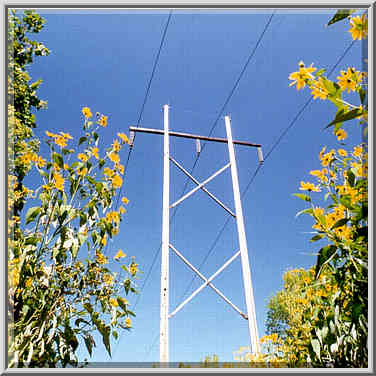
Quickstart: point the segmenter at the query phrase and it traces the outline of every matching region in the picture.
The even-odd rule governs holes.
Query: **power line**
[[[298,112],[290,123],[282,132],[276,141],[268,152],[265,156],[263,161],[266,161],[274,150],[278,146],[282,139],[293,126],[311,102],[313,97],[311,96],[302,107]],[[205,263],[211,253],[214,249],[219,239],[227,226],[229,221],[232,217],[228,217],[215,239],[204,258],[198,269],[199,271]],[[354,44],[356,40],[353,40],[350,44],[344,51],[335,64],[330,70],[328,74],[328,78],[333,73],[339,64]],[[251,178],[241,195],[243,199],[247,192],[261,168],[262,164],[260,163],[251,177]],[[181,298],[182,300],[186,294],[194,281],[197,275],[194,275],[192,279]]]
[[[148,83],[143,102],[140,110],[139,115],[137,122],[137,126],[139,126],[143,113],[149,94],[151,86],[159,59],[160,55],[165,39],[171,18],[173,9],[172,11],[171,9],[166,23],[164,29],[163,33],[157,54],[154,63],[151,75],[149,80]],[[125,170],[128,165],[131,153],[132,153],[134,143],[136,138],[136,134],[135,133],[134,138],[132,145],[129,150],[127,161],[125,166]],[[119,194],[117,200],[116,206],[117,208],[119,202],[119,198],[120,198],[123,186],[120,189]]]
[[[266,24],[255,45],[247,59],[247,60],[240,73],[224,103],[221,108],[219,113],[210,130],[208,137],[210,137],[223,113],[223,112],[233,95],[250,62],[261,42],[276,12],[274,10],[272,14],[269,18]],[[192,168],[190,172],[192,174],[197,164],[200,157],[201,153],[197,155]],[[181,194],[185,194],[186,189],[189,182],[189,178],[187,178],[183,189]],[[206,145],[206,141],[201,148],[201,152],[203,151]],[[174,219],[177,209],[177,207],[176,207],[172,216]]]
[[[161,40],[156,57],[154,63],[152,71],[147,87],[142,105],[140,110],[139,115],[137,122],[137,126],[139,126],[143,113],[150,91],[151,85],[155,74],[156,68],[158,63],[162,48],[164,44],[167,32],[170,22],[172,15],[173,10],[171,9],[166,23],[164,29]],[[133,140],[132,145],[129,150],[127,158],[125,165],[124,172],[126,173],[133,147],[136,137],[136,133]],[[116,209],[118,206],[120,197],[122,192],[123,184],[119,191],[116,204]],[[158,254],[158,253],[156,251],[152,265],[153,267]],[[115,355],[117,349],[120,342],[120,337],[117,345],[113,354]],[[152,267],[150,267],[146,281],[149,277],[151,272]],[[140,294],[145,284],[145,280],[140,292]],[[136,305],[140,296],[138,294],[137,298]]]
[[[154,61],[152,72],[148,82],[147,87],[142,105],[139,114],[138,118],[137,125],[138,126],[142,117],[146,102],[149,95],[150,90],[152,81],[153,80],[157,65],[159,61],[160,54],[164,43],[167,31],[169,25],[173,10],[170,10],[169,16],[165,25],[163,33],[159,47],[156,57]],[[133,148],[134,142],[136,137],[135,133],[133,142],[129,149],[127,159],[124,168],[124,178],[126,174],[129,162]],[[115,208],[119,207],[118,206],[122,191],[125,184],[124,182],[118,193]],[[108,245],[107,243],[106,252],[108,249]]]
[[[261,34],[257,41],[255,46],[248,57],[246,62],[241,71],[230,92],[221,108],[219,113],[210,130],[208,137],[210,137],[214,130],[218,122],[221,117],[223,112],[233,95],[250,62],[261,42],[276,12],[274,10],[272,14],[269,18]],[[161,249],[161,243],[159,247],[156,251],[152,264],[151,268],[153,267]],[[201,153],[195,157],[196,158],[190,172],[192,174],[198,162]],[[170,219],[170,225],[175,217],[178,207],[175,207],[174,211]],[[190,178],[187,178],[183,189],[181,194],[184,194],[188,184]],[[151,273],[151,269],[150,269],[142,287],[141,292],[145,285]],[[201,151],[202,152],[206,144],[204,142]],[[138,303],[139,295],[138,298],[135,305]]]

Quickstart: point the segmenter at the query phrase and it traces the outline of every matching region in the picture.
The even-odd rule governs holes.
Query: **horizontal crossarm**
[[[224,138],[220,138],[204,136],[191,134],[172,131],[169,131],[168,133],[170,137],[171,136],[187,138],[203,140],[223,143],[227,143],[229,141],[228,140]],[[156,134],[163,135],[165,130],[136,127],[130,126],[129,129],[132,132],[139,132]],[[241,141],[233,140],[233,143],[239,145],[254,147],[261,147],[261,145],[245,141]]]
[[[231,215],[235,218],[236,216],[229,208],[218,199],[217,199],[215,195],[210,192],[204,187],[202,185],[201,189],[206,193],[216,202]],[[198,180],[196,179],[184,168],[173,158],[170,155],[170,160],[184,173],[195,183],[198,185],[200,184]]]
[[[178,200],[169,207],[172,208],[176,206],[190,196],[200,189],[206,184],[212,180],[217,176],[227,169],[230,165],[230,163],[229,163],[223,167],[212,175],[207,179],[201,183],[198,184],[197,187],[193,188],[193,189]]]
[[[182,309],[188,302],[204,288],[207,286],[209,286],[223,299],[236,311],[240,314],[243,318],[248,319],[246,315],[236,306],[219,290],[210,282],[218,275],[233,261],[240,255],[240,250],[234,255],[220,268],[212,276],[207,279],[205,276],[200,273],[198,269],[193,266],[178,250],[170,244],[170,248],[183,260],[186,265],[190,267],[200,278],[204,280],[204,283],[197,289],[182,303],[170,314],[169,313],[169,318],[173,317],[176,313]]]

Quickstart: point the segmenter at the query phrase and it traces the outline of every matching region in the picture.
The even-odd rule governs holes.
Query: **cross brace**
[[[206,193],[216,202],[231,215],[235,218],[236,216],[231,210],[218,199],[204,187],[202,186],[199,188],[204,191]],[[170,156],[170,160],[183,172],[195,183],[198,185],[201,184],[186,170],[174,159]]]
[[[223,266],[216,271],[211,277],[207,278],[184,257],[173,245],[169,244],[169,247],[182,259],[184,263],[192,269],[204,282],[199,288],[198,288],[182,303],[167,317],[171,318],[186,305],[196,295],[204,288],[207,286],[209,286],[223,299],[236,311],[245,319],[249,318],[235,305],[218,289],[210,282],[218,275],[233,261],[240,255],[240,250],[227,261],[223,265]]]
[[[223,167],[208,178],[203,182],[198,184],[197,187],[193,188],[193,189],[178,200],[169,207],[172,208],[176,206],[204,186],[213,179],[227,169],[230,165],[230,163],[229,163]]]

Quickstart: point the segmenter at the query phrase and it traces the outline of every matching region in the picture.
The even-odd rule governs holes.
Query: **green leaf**
[[[354,188],[355,182],[355,176],[351,169],[350,169],[348,170],[347,171],[347,180],[352,188],[353,186]]]
[[[343,218],[339,220],[330,228],[332,230],[336,228],[340,227],[346,224],[349,220],[348,218]]]
[[[336,13],[328,23],[326,26],[329,26],[344,19],[348,17],[353,13],[356,11],[352,9],[341,9],[336,12]]]
[[[319,70],[314,73],[315,76],[317,77],[321,76],[325,73],[326,69],[324,68],[323,68]]]
[[[53,153],[52,158],[55,163],[62,169],[64,164],[63,159],[61,155],[57,153]]]
[[[127,313],[131,316],[136,317],[136,315],[133,311],[127,310]]]
[[[296,193],[292,195],[295,196],[305,201],[310,202],[311,202],[311,198],[307,195],[298,193]]]
[[[80,214],[80,226],[84,226],[82,225],[86,224],[87,220],[87,217],[85,213],[81,211],[80,210],[79,216]]]
[[[335,124],[333,131],[333,132],[335,135],[337,131],[342,127],[343,123],[342,122],[338,122],[340,123]]]
[[[26,224],[27,224],[35,220],[35,219],[39,214],[41,210],[41,208],[39,207],[32,207],[31,209],[30,207],[26,214]]]
[[[313,209],[311,208],[307,208],[309,209],[305,209],[301,211],[300,211],[296,214],[295,218],[302,214],[308,214],[312,215],[313,213]]]
[[[333,82],[325,77],[322,77],[322,80],[323,84],[328,92],[329,96],[329,100],[331,98],[337,106],[343,107],[343,104],[335,100],[339,98],[340,98],[341,94],[340,87],[334,82]]]
[[[351,204],[351,200],[349,196],[341,196],[340,199],[340,203],[348,209],[351,210],[353,209],[353,206]]]
[[[99,169],[101,169],[105,163],[104,159],[100,159],[98,165],[99,165]]]
[[[125,300],[123,298],[119,297],[118,296],[117,301],[119,305],[123,310],[123,311],[127,312],[127,306],[126,308]]]
[[[345,112],[345,110],[343,109],[338,112],[334,120],[325,127],[326,128],[338,123],[351,120],[361,115],[362,114],[362,110],[358,108],[356,108],[349,111]]]
[[[361,103],[364,104],[366,96],[366,92],[363,88],[359,88],[359,91],[358,91]]]
[[[326,235],[324,234],[318,234],[314,236],[310,239],[310,242],[314,242],[321,239]]]
[[[107,351],[111,358],[110,336],[111,330],[109,326],[105,326],[101,333],[102,334],[103,344],[104,344]]]
[[[80,146],[83,142],[87,141],[87,137],[81,137],[79,140],[78,146]]]
[[[91,184],[95,185],[96,184],[96,180],[90,176],[86,176],[86,178]]]
[[[118,335],[117,331],[113,330],[112,333],[113,337],[116,339],[118,339]]]
[[[364,304],[360,303],[355,303],[352,307],[352,318],[354,322],[357,322],[360,315],[364,309]]]
[[[317,263],[316,262],[315,276],[316,280],[318,278],[325,264],[329,263],[336,253],[337,251],[337,247],[333,245],[329,245],[320,249],[318,256]]]
[[[93,308],[91,304],[89,303],[84,303],[83,305],[86,310],[90,313],[94,312],[93,311]]]
[[[93,344],[95,347],[95,343],[92,336],[89,334],[87,334],[84,338],[85,344],[87,348],[90,355],[91,357],[92,355]]]
[[[35,245],[39,242],[39,238],[38,237],[33,235],[34,236],[27,237],[25,240],[25,245],[29,245],[30,244]]]
[[[321,361],[320,347],[320,343],[319,340],[315,339],[312,339],[311,342],[312,348],[319,360]]]
[[[32,358],[33,352],[33,344],[31,341],[30,346],[30,348],[28,356],[26,362],[28,364],[30,363]]]

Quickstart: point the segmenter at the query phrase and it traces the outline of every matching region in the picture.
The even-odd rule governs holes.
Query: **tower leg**
[[[169,348],[168,321],[169,299],[169,188],[170,184],[169,167],[169,112],[168,114],[169,109],[168,105],[163,105],[164,115],[164,156],[163,179],[163,201],[162,234],[162,249],[161,272],[161,296],[160,319],[160,363],[166,363],[169,361]]]
[[[241,259],[245,296],[248,318],[248,322],[252,353],[256,353],[260,352],[255,308],[253,292],[249,262],[247,244],[241,202],[236,161],[229,116],[225,116],[225,123],[228,142],[229,157],[231,165],[231,174],[232,178],[236,217],[239,243],[241,254]]]

